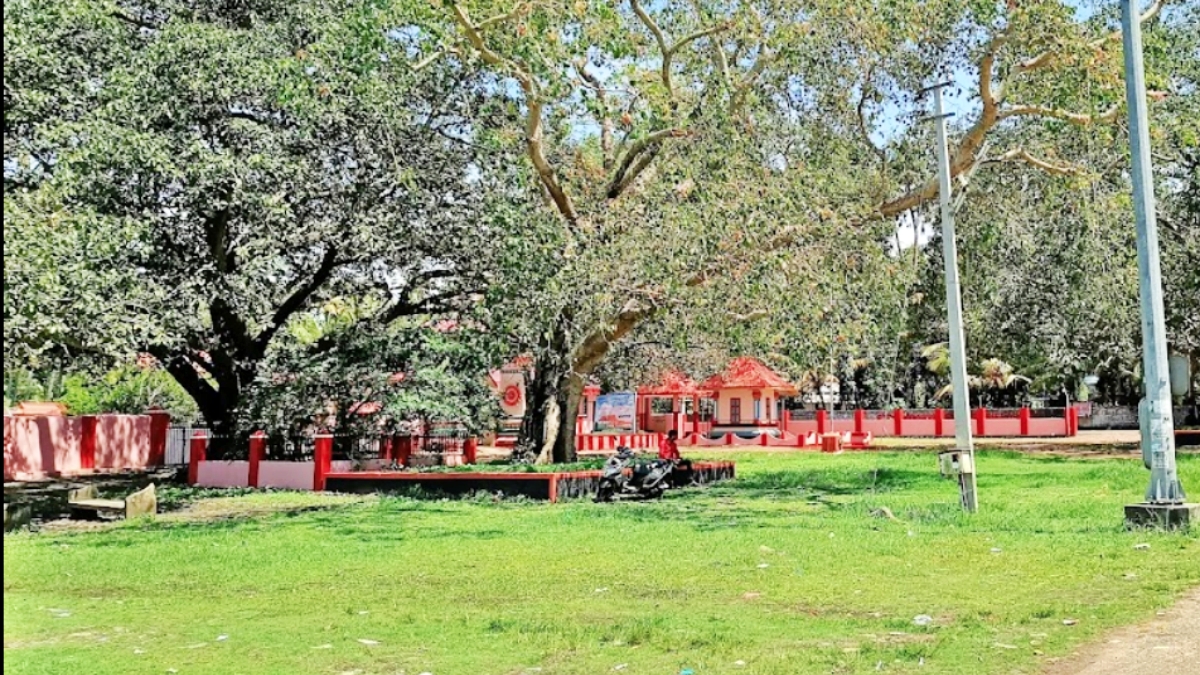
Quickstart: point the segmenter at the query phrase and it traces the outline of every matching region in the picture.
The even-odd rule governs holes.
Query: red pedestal
[[[822,435],[821,440],[821,451],[824,453],[837,453],[842,451],[842,438],[840,434],[834,433],[827,433]]]
[[[255,488],[259,487],[260,464],[265,454],[266,442],[266,435],[262,430],[252,435],[249,440],[249,457],[248,484],[250,488]]]
[[[80,468],[84,470],[93,470],[95,466],[97,439],[98,418],[94,415],[81,416],[80,461]]]
[[[314,458],[314,478],[313,489],[316,491],[323,491],[325,487],[325,482],[326,476],[331,470],[333,436],[326,434],[322,434],[315,437]]]
[[[200,464],[206,460],[206,453],[208,440],[204,431],[196,431],[190,441],[189,454],[189,466],[188,481],[190,485],[195,485],[198,480],[198,468]]]
[[[154,409],[147,412],[150,419],[150,454],[148,462],[149,466],[161,466],[165,464],[167,442],[171,419],[170,414],[163,410]]]

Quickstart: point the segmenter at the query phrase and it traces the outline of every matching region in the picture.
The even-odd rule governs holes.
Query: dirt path
[[[1055,664],[1047,671],[1047,675],[1200,675],[1200,589],[1194,589],[1173,607],[1147,623],[1117,630],[1101,642],[1085,648],[1080,654]]]

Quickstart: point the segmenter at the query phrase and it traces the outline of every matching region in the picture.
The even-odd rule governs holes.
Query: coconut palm
[[[980,363],[978,372],[968,376],[968,387],[978,393],[985,403],[995,404],[1007,398],[1014,399],[1018,388],[1030,382],[1030,378],[1016,373],[1012,365],[998,358],[989,358]],[[948,377],[950,369],[948,343],[942,342],[929,345],[922,350],[922,357],[926,359],[926,368],[941,377]],[[953,384],[947,384],[937,392],[934,399],[941,399],[953,393]]]

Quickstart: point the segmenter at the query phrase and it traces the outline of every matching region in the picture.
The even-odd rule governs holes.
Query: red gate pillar
[[[821,409],[816,411],[817,434],[825,434],[828,430],[828,411]]]
[[[412,452],[412,436],[398,436],[393,439],[393,444],[395,455],[395,460],[401,467],[407,467],[409,463]]]
[[[321,434],[315,437],[314,458],[314,480],[313,487],[314,491],[323,491],[325,487],[326,476],[331,470],[333,436],[329,434]]]
[[[866,419],[865,410],[856,407],[854,415],[855,432],[859,434],[865,433],[865,421]]]
[[[894,432],[897,437],[903,436],[903,424],[904,414],[903,409],[898,408],[893,410]]]
[[[1022,436],[1026,436],[1030,435],[1031,419],[1031,410],[1027,407],[1022,407],[1019,412],[1020,428],[1020,433]]]
[[[253,488],[259,488],[260,465],[265,452],[266,440],[266,434],[261,430],[254,433],[249,440],[249,456],[248,487]]]
[[[161,466],[165,464],[166,449],[171,418],[170,413],[156,408],[148,411],[147,414],[150,418],[150,451],[148,461],[148,466]]]
[[[465,440],[463,453],[464,455],[464,463],[472,465],[476,463],[478,444],[478,439],[475,437],[470,437]]]
[[[700,408],[700,396],[697,395],[692,398],[693,403],[692,408],[692,433],[694,438],[694,442],[698,444],[699,432]]]
[[[976,435],[981,436],[986,435],[986,425],[987,413],[986,408],[980,408],[975,411],[976,429]]]
[[[204,431],[196,430],[190,441],[189,452],[189,466],[188,481],[190,485],[195,485],[198,481],[198,473],[199,465],[206,460],[206,452],[208,440]]]
[[[935,436],[939,437],[943,435],[945,416],[944,408],[936,408],[933,414],[935,430]]]
[[[80,458],[80,468],[83,470],[93,470],[95,466],[97,437],[98,417],[94,415],[84,415],[81,419]]]

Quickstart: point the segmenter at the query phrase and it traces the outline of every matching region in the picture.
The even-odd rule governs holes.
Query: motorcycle
[[[603,468],[595,502],[610,502],[616,499],[658,499],[669,486],[675,467],[674,463],[666,460],[636,461],[636,455],[628,447],[620,447],[615,454],[607,459]]]

